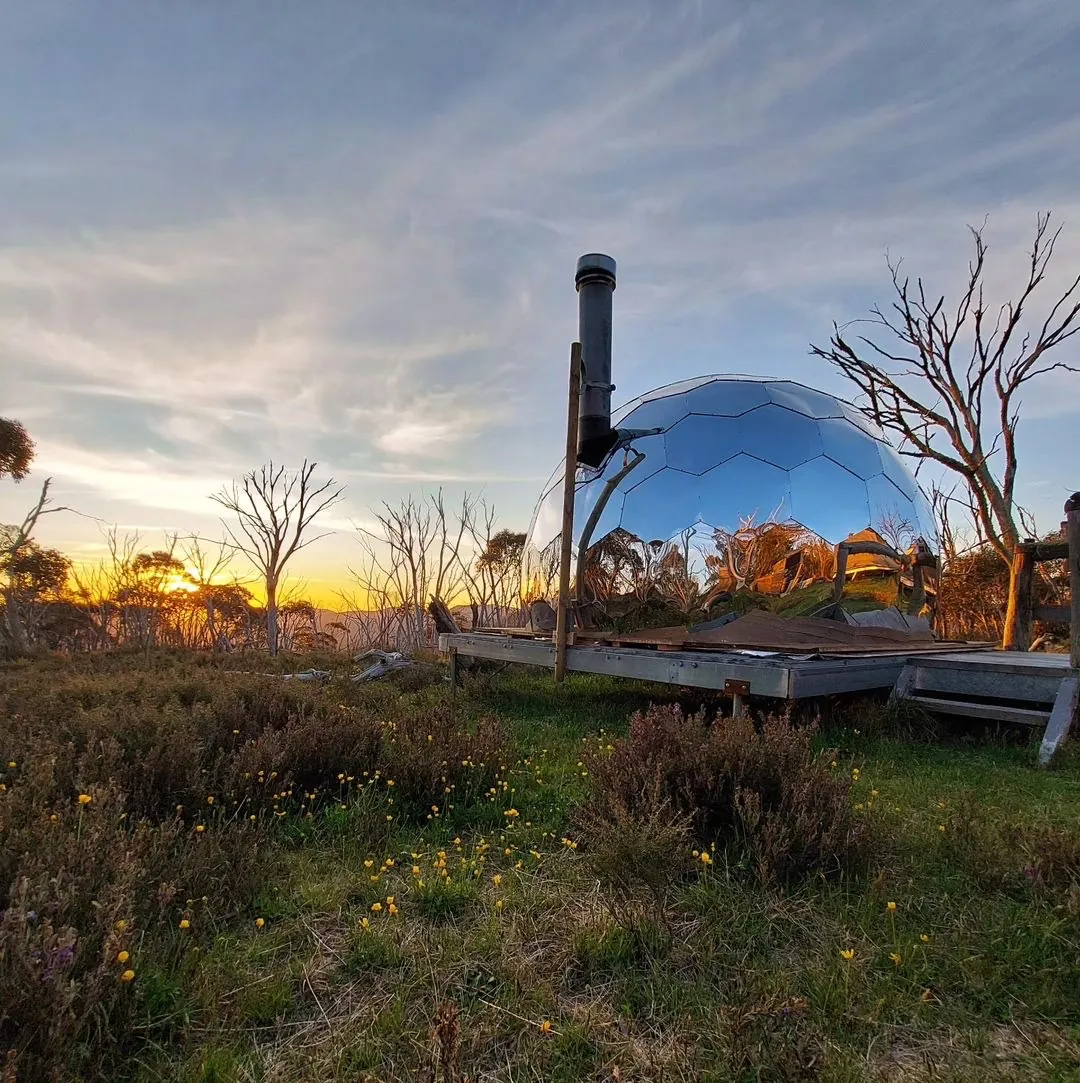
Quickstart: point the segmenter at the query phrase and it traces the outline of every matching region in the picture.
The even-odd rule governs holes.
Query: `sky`
[[[407,0],[397,4],[280,0],[0,0],[0,285],[0,414],[22,420],[39,445],[33,476],[0,489],[0,522],[19,519],[42,477],[52,476],[57,502],[75,510],[43,519],[38,539],[83,560],[101,554],[105,523],[159,545],[164,530],[221,537],[219,511],[208,495],[268,459],[297,466],[306,456],[348,488],[322,525],[330,533],[297,557],[294,571],[308,594],[326,604],[361,558],[353,527],[370,524],[378,504],[438,490],[483,494],[506,526],[525,530],[539,487],[562,455],[568,346],[576,334],[575,258],[594,250],[618,260],[613,359],[616,404],[667,382],[714,371],[774,374],[844,395],[848,386],[807,348],[891,297],[886,252],[939,292],[954,293],[966,271],[970,225],[987,221],[992,298],[1005,299],[1019,276],[1040,209],[1065,225],[1047,291],[1080,268],[1080,9],[1073,0],[963,0],[882,5],[846,0],[807,2]],[[1066,455],[1080,421],[1080,378],[1065,372],[1030,388],[1022,409],[1019,497],[1049,529],[1080,479]]]

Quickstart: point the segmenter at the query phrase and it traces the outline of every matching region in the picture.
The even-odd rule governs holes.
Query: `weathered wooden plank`
[[[970,668],[958,666],[954,668],[931,668],[922,666],[920,659],[916,666],[914,692],[919,694],[947,693],[952,695],[997,698],[1049,705],[1054,701],[1062,675],[1052,671],[1025,673]]]
[[[1041,542],[1027,547],[1036,562],[1043,562],[1067,559],[1069,551],[1068,541],[1062,542]]]
[[[1028,708],[1020,708],[990,703],[980,703],[922,696],[912,696],[908,702],[938,713],[1014,724],[1041,725],[1046,724],[1051,712]]]
[[[920,668],[961,668],[975,670],[986,670],[1004,673],[1025,673],[1051,671],[1063,675],[1069,670],[1069,658],[1063,654],[1031,652],[985,651],[958,651],[937,654],[933,653],[921,654],[917,656]]]
[[[1065,739],[1076,719],[1080,697],[1080,679],[1071,676],[1063,679],[1054,703],[1038,755],[1039,766],[1048,766],[1057,750]]]
[[[1033,608],[1033,617],[1035,621],[1068,623],[1070,620],[1071,606],[1067,605],[1055,605],[1053,606],[1042,606]]]

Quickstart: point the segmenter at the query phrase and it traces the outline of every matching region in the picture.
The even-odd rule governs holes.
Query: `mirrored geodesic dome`
[[[880,431],[851,404],[791,381],[743,376],[712,375],[661,387],[626,404],[612,419],[614,428],[658,431],[635,437],[614,451],[599,469],[579,467],[576,485],[573,546],[579,600],[661,594],[687,612],[708,609],[711,599],[743,589],[766,593],[782,593],[832,578],[836,543],[851,539],[878,540],[902,554],[920,544],[936,553],[938,546],[934,516],[916,481]],[[526,598],[551,598],[556,590],[562,510],[562,464],[546,482],[533,516],[524,549],[523,579]],[[902,564],[880,557],[851,561],[852,572],[875,570],[899,578]]]

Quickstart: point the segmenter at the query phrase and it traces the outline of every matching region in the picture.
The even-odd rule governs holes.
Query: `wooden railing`
[[[1080,492],[1073,495],[1065,504],[1065,520],[1062,525],[1065,540],[1058,542],[1041,542],[1026,540],[1018,545],[1013,556],[1010,590],[1002,643],[1003,649],[1025,651],[1031,647],[1034,621],[1068,622],[1070,626],[1070,666],[1080,669]],[[1067,560],[1071,601],[1067,605],[1039,606],[1035,604],[1035,569],[1037,564],[1057,560]]]

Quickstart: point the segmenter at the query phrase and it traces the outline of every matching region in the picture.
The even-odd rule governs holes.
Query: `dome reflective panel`
[[[668,580],[676,564],[701,593],[731,579],[738,587],[751,585],[746,576],[756,572],[755,589],[770,585],[790,589],[793,576],[808,575],[810,547],[818,554],[867,528],[896,548],[907,549],[919,538],[935,553],[939,544],[930,507],[902,458],[851,404],[791,381],[741,376],[704,376],[651,391],[615,412],[613,426],[625,429],[661,429],[615,450],[600,469],[579,468],[575,493],[574,554],[582,539],[586,543],[585,575],[611,583],[620,576],[641,576],[647,566],[663,567]],[[546,482],[530,526],[524,553],[525,592],[532,596],[550,596],[557,569],[562,513],[562,465]],[[589,538],[581,535],[596,507],[601,506]]]

